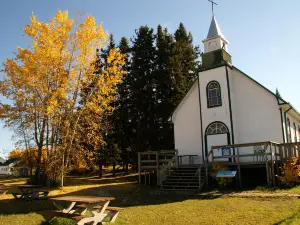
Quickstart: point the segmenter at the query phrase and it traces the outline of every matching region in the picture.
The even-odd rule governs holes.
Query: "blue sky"
[[[282,96],[300,111],[300,103],[298,96],[300,77],[298,66],[300,62],[300,46],[299,42],[300,36],[300,0],[284,0],[253,0],[249,1],[243,0],[214,0],[219,4],[215,9],[216,18],[226,38],[230,42],[229,49],[234,65],[274,92],[277,86]],[[104,29],[114,34],[117,41],[123,36],[132,37],[135,30],[141,25],[147,25],[154,28],[159,24],[167,27],[172,33],[176,29],[179,23],[183,22],[187,29],[192,32],[195,44],[200,45],[203,49],[202,40],[206,38],[211,19],[211,4],[206,0],[125,0],[53,0],[49,1],[27,0],[2,0],[0,10],[0,63],[4,61],[6,57],[11,57],[17,46],[27,47],[29,43],[23,35],[23,28],[28,22],[33,11],[41,21],[47,21],[53,17],[58,9],[67,10],[72,17],[76,16],[77,11],[93,15],[97,21],[104,21]],[[0,123],[0,155],[2,150],[9,150],[13,146],[11,138],[12,132],[3,128]]]

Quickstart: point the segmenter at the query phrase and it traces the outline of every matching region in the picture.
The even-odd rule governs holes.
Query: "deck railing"
[[[240,170],[241,165],[254,165],[256,164],[265,165],[268,184],[273,183],[271,184],[275,185],[275,171],[274,164],[277,163],[281,163],[281,164],[295,156],[298,157],[300,156],[300,142],[292,143],[286,143],[280,144],[275,142],[269,141],[264,142],[247,143],[229,145],[217,146],[212,146],[204,161],[206,173],[206,183],[208,186],[208,166],[212,163],[221,163],[225,165],[237,165],[237,172],[238,180],[241,187],[241,174]],[[219,154],[221,149],[221,155]],[[278,171],[278,164],[277,169]]]
[[[161,166],[159,172],[159,176],[157,177],[158,181],[158,184],[162,185],[162,184],[167,178],[167,177],[171,175],[172,169],[173,169],[178,167],[178,163],[177,160],[178,156],[176,154],[168,163]]]
[[[160,183],[160,170],[165,168],[171,165],[177,167],[178,167],[178,150],[176,149],[174,150],[169,150],[151,151],[139,152],[138,155],[138,165],[139,179],[139,183],[141,183],[141,174],[144,173],[146,178],[146,173],[151,171],[155,171],[157,174],[158,183]]]

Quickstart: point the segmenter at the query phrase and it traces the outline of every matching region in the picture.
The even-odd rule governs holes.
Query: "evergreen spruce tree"
[[[277,87],[276,90],[276,94],[277,98],[282,98],[280,93]]]
[[[127,76],[127,80],[130,94],[128,97],[128,110],[129,116],[128,131],[130,132],[132,153],[136,161],[137,156],[136,151],[157,150],[155,144],[157,136],[153,131],[156,123],[155,112],[156,105],[155,107],[156,94],[154,74],[155,66],[155,54],[156,52],[154,44],[154,38],[153,30],[146,26],[142,26],[136,31],[136,35],[132,41],[132,59],[130,72]]]
[[[119,45],[119,49],[123,54],[127,54],[127,62],[124,68],[128,73],[124,76],[123,81],[118,87],[118,97],[115,103],[116,109],[111,117],[112,132],[106,137],[110,138],[109,142],[116,145],[121,151],[121,156],[126,169],[128,167],[128,163],[137,160],[137,152],[150,150],[169,149],[174,148],[173,132],[172,125],[166,121],[179,102],[189,90],[197,77],[199,50],[193,44],[192,35],[187,32],[183,24],[180,24],[174,35],[170,34],[167,29],[164,29],[160,26],[157,27],[157,34],[155,35],[152,29],[146,26],[141,26],[136,32],[136,34],[131,41],[132,45],[130,49],[127,38],[122,38]],[[110,36],[110,43],[108,48],[102,51],[103,59],[108,53],[110,48],[115,48],[114,36]]]
[[[193,45],[193,39],[191,33],[188,33],[181,22],[174,35],[175,42],[172,48],[172,52],[170,60],[169,70],[173,77],[172,80],[172,95],[171,100],[172,98],[173,109],[185,95],[188,91],[195,80],[197,76],[197,71],[199,67],[199,63],[197,60],[200,54],[199,48]]]
[[[119,146],[121,151],[121,156],[123,164],[125,171],[128,171],[128,166],[132,161],[131,159],[132,157],[130,149],[131,143],[131,139],[130,135],[131,133],[128,126],[129,122],[129,114],[128,112],[130,104],[130,95],[131,97],[129,86],[128,78],[128,74],[130,71],[130,50],[129,41],[124,37],[122,37],[118,47],[119,47],[121,53],[125,55],[126,59],[125,60],[125,64],[122,69],[128,73],[123,76],[122,84],[121,82],[118,86],[118,98],[116,102],[117,107],[114,113],[114,125],[115,139]]]
[[[108,45],[106,49],[102,49],[102,54],[101,54],[103,59],[105,60],[105,64],[107,60],[107,58],[111,49],[115,49],[116,47],[116,46],[113,34],[110,34],[109,36]]]
[[[157,27],[157,31],[156,46],[157,50],[156,65],[156,92],[157,102],[156,115],[158,118],[158,123],[156,124],[158,144],[158,149],[174,149],[174,142],[172,125],[168,122],[168,118],[173,108],[171,93],[172,75],[169,70],[170,60],[172,49],[174,42],[172,35],[168,32],[167,28],[163,29],[160,25]]]

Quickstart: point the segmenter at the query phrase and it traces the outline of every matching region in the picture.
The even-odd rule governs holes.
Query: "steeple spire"
[[[220,49],[224,49],[225,51],[229,50],[227,48],[228,42],[225,38],[220,28],[214,15],[213,14],[212,18],[207,36],[207,38],[203,41],[204,43],[204,53],[214,51]]]
[[[207,37],[204,41],[203,39],[204,47],[204,53],[202,56],[202,62],[203,66],[208,66],[221,63],[225,61],[231,64],[231,57],[228,53],[228,42],[225,38],[220,28],[214,15],[213,14],[212,18],[207,36]]]
[[[225,38],[218,24],[214,15],[213,15],[209,30],[208,32],[207,39],[215,38],[220,36],[220,38],[221,36],[224,40]]]

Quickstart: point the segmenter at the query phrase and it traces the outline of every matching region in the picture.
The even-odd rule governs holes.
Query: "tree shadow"
[[[198,193],[184,192],[176,193],[162,192],[159,188],[152,186],[145,187],[144,185],[137,184],[134,176],[129,176],[125,177],[116,177],[108,179],[97,180],[93,181],[94,178],[81,178],[71,182],[77,186],[95,183],[103,186],[97,187],[91,187],[72,192],[70,193],[55,195],[56,197],[72,195],[105,196],[112,196],[116,199],[110,202],[110,206],[121,207],[123,208],[137,206],[158,205],[176,202],[181,202],[190,199],[213,199],[221,197],[221,195],[198,195]],[[51,199],[51,195],[49,200],[34,200],[30,201],[10,199],[6,199],[0,200],[0,213],[6,215],[13,214],[17,214],[38,213],[39,211],[52,210],[56,210]],[[88,183],[86,179],[90,179]]]
[[[294,220],[297,219],[299,219],[300,222],[300,211],[299,211],[295,213],[291,216],[281,220],[273,224],[274,225],[279,225],[284,223],[288,225],[289,224],[296,224]]]

